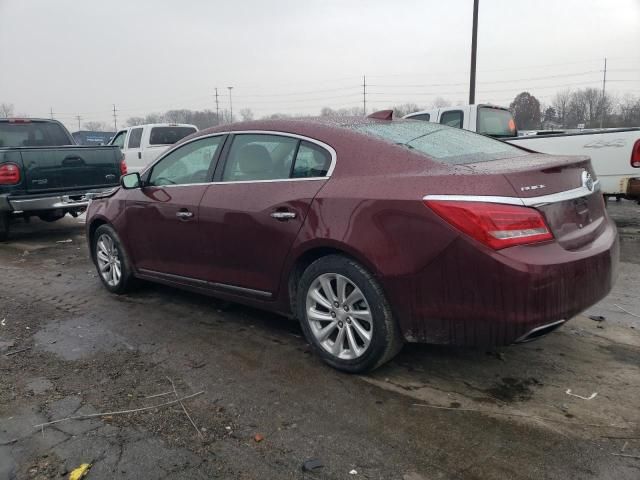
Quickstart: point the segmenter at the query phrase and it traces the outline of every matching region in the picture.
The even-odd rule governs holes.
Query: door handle
[[[138,152],[138,159],[142,159],[142,155],[141,152]]]
[[[293,219],[297,216],[295,212],[281,211],[277,211],[270,214],[272,218],[282,221]]]
[[[188,219],[193,217],[193,213],[189,211],[183,210],[176,212],[176,217],[177,217],[181,219]]]

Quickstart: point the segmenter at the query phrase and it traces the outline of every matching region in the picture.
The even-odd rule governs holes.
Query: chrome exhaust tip
[[[567,321],[563,319],[547,324],[534,328],[520,337],[513,342],[516,343],[526,343],[537,339],[548,334],[556,329]]]

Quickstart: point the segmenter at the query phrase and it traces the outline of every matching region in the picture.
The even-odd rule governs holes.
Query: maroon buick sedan
[[[113,293],[125,293],[135,279],[155,281],[278,312],[298,319],[309,342],[328,364],[351,373],[375,368],[393,357],[405,342],[485,346],[522,342],[544,335],[606,296],[613,284],[618,260],[617,230],[607,214],[589,158],[539,154],[460,129],[414,120],[392,120],[387,112],[379,112],[367,118],[256,121],[213,128],[193,134],[169,150],[143,172],[122,176],[121,188],[92,200],[86,217],[91,254],[105,287]]]

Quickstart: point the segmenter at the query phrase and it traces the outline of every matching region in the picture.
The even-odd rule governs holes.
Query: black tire
[[[115,230],[110,226],[105,224],[97,228],[93,235],[91,248],[92,258],[96,267],[98,275],[104,286],[111,292],[117,294],[122,294],[130,291],[133,286],[134,280],[131,264],[124,248]],[[103,236],[108,236],[113,242],[113,247],[117,252],[117,256],[120,263],[120,279],[114,284],[109,283],[101,271],[98,259],[99,243],[103,238]]]
[[[0,212],[0,242],[4,242],[8,239],[10,230],[10,215],[7,213]]]
[[[45,222],[51,223],[59,220],[63,218],[66,214],[65,212],[59,213],[51,213],[47,212],[49,213],[45,213],[38,215],[39,219]]]
[[[303,273],[298,285],[296,296],[296,313],[307,341],[311,344],[316,352],[326,363],[339,370],[351,373],[358,373],[373,370],[393,358],[401,349],[403,345],[403,339],[382,288],[372,275],[361,265],[350,258],[340,255],[330,255],[321,258],[312,263]],[[361,291],[369,307],[372,328],[370,341],[365,351],[356,358],[347,359],[338,357],[323,347],[313,332],[307,311],[307,294],[318,279],[325,274],[336,274],[345,278]],[[350,347],[350,342],[348,338],[345,342]],[[341,328],[348,328],[345,323]],[[343,315],[349,314],[338,312]],[[334,344],[337,340],[337,335]]]

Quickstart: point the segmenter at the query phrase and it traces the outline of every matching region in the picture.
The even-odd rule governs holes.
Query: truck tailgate
[[[49,147],[20,149],[25,173],[26,188],[29,193],[66,190],[83,189],[112,186],[118,184],[121,173],[120,166],[122,156],[119,148],[114,146],[88,147],[71,146],[67,147]]]

